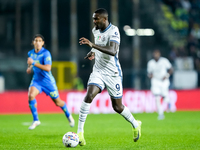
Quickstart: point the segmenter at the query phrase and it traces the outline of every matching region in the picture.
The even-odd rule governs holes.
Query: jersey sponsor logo
[[[112,35],[114,36],[111,37],[116,38],[118,38],[119,40],[119,36]]]
[[[39,56],[38,54],[38,57],[42,57],[43,55],[44,54],[40,54]]]
[[[36,59],[37,58],[37,54],[34,54],[34,58]]]
[[[39,60],[34,60],[34,62],[40,64]]]
[[[115,35],[118,35],[117,31],[116,33],[115,31]]]
[[[105,36],[102,36],[102,42],[106,41],[105,40]]]
[[[51,57],[49,55],[46,59],[46,61],[51,61]]]

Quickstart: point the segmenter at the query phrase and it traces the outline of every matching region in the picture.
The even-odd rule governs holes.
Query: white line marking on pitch
[[[31,125],[33,123],[31,122],[22,122],[22,125],[27,126]],[[46,125],[46,123],[42,123],[41,125],[44,126],[42,125]]]
[[[22,125],[27,126],[32,124],[32,122],[22,122]]]

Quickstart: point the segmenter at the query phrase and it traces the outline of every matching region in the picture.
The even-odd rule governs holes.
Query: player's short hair
[[[104,16],[108,17],[108,13],[106,9],[102,8],[97,9],[94,13],[97,13],[101,15],[106,15]]]
[[[39,37],[42,38],[42,39],[45,43],[45,39],[43,35],[39,34],[35,34],[33,37],[32,42],[36,39],[35,38]],[[44,47],[46,47],[44,42],[43,48]],[[33,45],[33,43],[30,44]]]
[[[43,41],[45,41],[45,40],[44,36],[40,34],[36,34],[36,36],[35,34],[32,40],[33,42],[37,36],[38,37],[42,38]]]
[[[162,53],[161,52],[158,48],[157,48],[153,50],[153,53],[156,52]]]

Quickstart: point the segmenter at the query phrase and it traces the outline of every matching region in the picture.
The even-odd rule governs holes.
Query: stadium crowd
[[[199,73],[200,71],[200,0],[159,0],[162,4],[166,5],[171,11],[173,15],[167,15],[169,16],[177,19],[171,19],[171,27],[177,32],[181,35],[186,37],[186,42],[184,46],[174,47],[172,48],[170,53],[169,58],[172,63],[174,63],[174,60],[178,57],[185,57],[190,56],[193,58],[194,62],[194,67]]]

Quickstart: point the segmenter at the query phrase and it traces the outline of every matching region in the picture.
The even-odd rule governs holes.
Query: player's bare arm
[[[91,51],[83,58],[86,59],[93,60],[95,57],[95,53]]]
[[[171,67],[168,71],[169,74],[171,75],[173,72],[173,68]]]
[[[170,77],[170,76],[173,72],[173,68],[171,67],[168,71],[168,72],[164,78],[162,79],[164,80]]]
[[[150,79],[153,78],[153,74],[151,73],[149,73],[148,76]]]
[[[34,67],[35,66],[45,71],[49,71],[47,72],[51,71],[51,65],[47,64],[48,65],[43,65],[38,63],[34,63]],[[34,62],[32,58],[28,57],[27,64],[29,65],[33,65],[33,61]]]
[[[110,55],[115,56],[115,55],[117,52],[118,46],[119,46],[118,44],[114,42],[110,42],[110,46],[100,46],[96,45],[87,39],[83,37],[79,39],[81,40],[79,41],[80,45],[85,45],[83,44],[90,46],[88,47],[94,48],[102,52]]]
[[[30,74],[33,66],[32,65],[28,65],[27,70],[26,69],[27,74]]]

